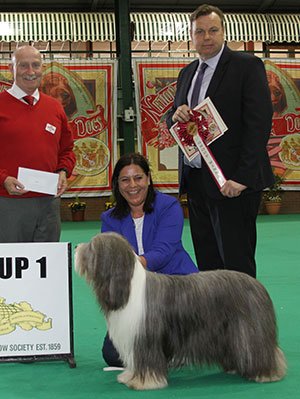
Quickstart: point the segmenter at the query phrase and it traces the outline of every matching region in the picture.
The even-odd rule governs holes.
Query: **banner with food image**
[[[67,116],[73,133],[74,143],[74,151],[76,155],[76,165],[68,181],[68,189],[63,197],[74,197],[77,193],[81,196],[96,196],[107,195],[111,190],[110,182],[114,161],[114,156],[117,152],[116,137],[116,99],[117,95],[116,74],[116,60],[72,60],[64,59],[51,62],[46,60],[40,90],[45,93],[57,99],[63,106]],[[12,80],[7,61],[1,61],[0,68],[1,91],[11,87]]]
[[[284,189],[300,189],[300,60],[294,59],[273,59],[264,61],[273,105],[273,122],[271,135],[268,144],[268,150],[274,172],[281,176],[284,180]]]
[[[139,150],[149,159],[151,165],[154,184],[163,191],[170,192],[176,192],[178,187],[177,158],[177,144],[168,131],[165,120],[166,114],[172,105],[176,89],[176,82],[178,74],[184,66],[193,61],[193,59],[170,59],[136,58],[133,62],[136,86],[136,105],[137,113]],[[300,60],[294,59],[269,59],[264,61],[271,93],[274,112],[272,130],[268,146],[268,151],[274,171],[284,179],[284,189],[300,189],[300,117],[299,113],[300,107]]]

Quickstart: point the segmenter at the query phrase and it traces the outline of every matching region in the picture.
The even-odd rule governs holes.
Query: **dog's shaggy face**
[[[130,292],[130,283],[133,275],[136,256],[129,244],[123,237],[115,233],[97,234],[89,243],[82,243],[77,246],[75,256],[75,269],[79,275],[86,277],[87,282],[92,284],[99,303],[104,313],[111,311],[119,310],[127,304]]]
[[[77,248],[75,258],[75,267],[79,274],[86,276],[87,281],[92,284],[99,303],[106,317],[109,335],[125,366],[125,371],[118,376],[118,381],[138,390],[165,388],[167,384],[168,366],[195,365],[218,365],[227,372],[235,372],[246,379],[262,382],[278,381],[284,377],[286,370],[285,356],[278,346],[276,320],[273,304],[265,288],[255,279],[243,273],[226,270],[220,270],[197,273],[185,276],[170,276],[146,271],[126,239],[115,233],[97,234],[88,244],[80,244]]]

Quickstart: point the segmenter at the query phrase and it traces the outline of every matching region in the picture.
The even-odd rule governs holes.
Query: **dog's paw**
[[[125,369],[124,371],[117,376],[117,381],[121,384],[127,384],[133,377],[133,375],[132,371]]]
[[[276,382],[282,380],[283,377],[284,376],[275,374],[276,375],[266,376],[257,376],[253,378],[253,382],[254,381],[258,383],[263,383]]]
[[[233,375],[237,374],[237,371],[235,370],[225,370],[226,373],[232,375]]]
[[[274,362],[270,367],[271,372],[267,375],[258,375],[251,379],[256,382],[261,383],[274,382],[282,380],[285,377],[287,365],[285,356],[282,351],[279,347],[275,347],[275,357]]]
[[[134,389],[135,390],[153,390],[167,388],[168,384],[167,380],[163,378],[159,380],[152,377],[147,376],[142,381],[139,377],[135,377],[130,380],[126,385],[130,388]]]

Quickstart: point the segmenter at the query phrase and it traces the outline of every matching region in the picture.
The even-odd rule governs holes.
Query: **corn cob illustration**
[[[15,330],[17,325],[24,330],[28,331],[33,328],[37,328],[39,330],[47,330],[52,328],[52,319],[44,320],[46,316],[38,311],[34,311],[29,303],[25,302],[16,303],[12,304],[6,304],[4,298],[0,297],[0,335],[9,334]]]

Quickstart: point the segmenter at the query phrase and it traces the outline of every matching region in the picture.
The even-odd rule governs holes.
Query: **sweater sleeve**
[[[8,174],[6,169],[0,169],[0,185],[4,186],[2,185],[4,185],[4,180],[5,182],[6,177],[8,177]]]
[[[64,168],[68,170],[68,176],[71,175],[76,162],[76,157],[73,151],[73,138],[71,129],[66,116],[62,109],[61,123],[62,123],[61,129],[60,148],[59,146],[58,161],[57,170]]]

